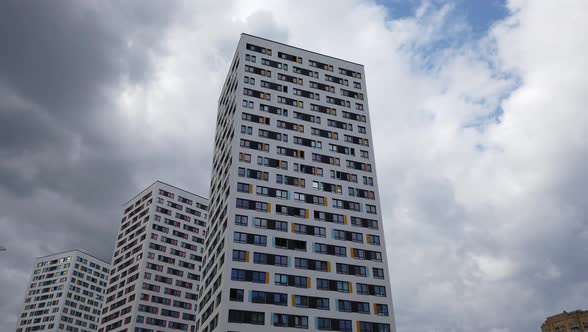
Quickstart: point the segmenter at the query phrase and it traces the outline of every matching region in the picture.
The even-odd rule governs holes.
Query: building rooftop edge
[[[588,314],[588,311],[580,309],[576,309],[578,310],[568,311],[564,310],[563,312],[546,317],[544,323],[543,321],[542,326],[546,325],[548,322],[558,318],[564,318],[564,319],[570,316],[577,315],[583,315]]]
[[[122,204],[124,206],[137,197],[144,191],[150,187],[151,187],[157,183],[160,183],[174,188],[190,194],[201,198],[207,200],[205,201],[209,201],[209,199],[203,196],[189,191],[159,180],[157,180],[153,182],[153,183],[146,187],[127,201],[126,202]]]
[[[364,65],[359,63],[339,58],[321,53],[314,51],[291,45],[273,40],[270,39],[257,36],[246,33],[241,33],[241,35],[244,35],[252,37],[271,42],[289,47],[312,53],[323,56],[331,58],[349,63],[357,65],[364,67]]]
[[[52,256],[59,255],[72,252],[79,252],[94,258],[103,262],[111,266],[111,263],[104,260],[83,250],[76,248],[74,249],[47,255],[38,257],[36,257],[36,259],[40,259]]]

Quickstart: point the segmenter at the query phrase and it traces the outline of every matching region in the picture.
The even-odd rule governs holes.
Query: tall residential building
[[[379,199],[364,72],[362,65],[249,35],[242,34],[219,101],[211,184],[208,233],[200,293],[198,322],[199,332],[320,330],[329,331],[386,332],[395,330],[382,220]]]
[[[568,312],[564,311],[563,313],[548,317],[545,321],[541,326],[541,332],[588,332],[588,311],[576,310],[577,311]]]
[[[59,331],[92,332],[96,331],[105,293],[110,268],[110,264],[103,261],[91,255],[76,249],[74,250],[37,258],[33,270],[22,312],[17,323],[16,332],[43,331]]]
[[[157,181],[125,204],[112,261],[112,269],[106,294],[106,298],[100,321],[100,332],[117,331],[115,332],[195,331],[197,296],[200,277],[199,272],[203,253],[207,212],[207,199],[176,187]]]

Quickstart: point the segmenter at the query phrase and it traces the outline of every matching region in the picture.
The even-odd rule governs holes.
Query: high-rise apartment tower
[[[65,252],[37,258],[33,270],[22,312],[17,323],[16,332],[47,331],[61,331],[94,332],[98,329],[98,321],[102,307],[110,268],[110,264],[79,250],[73,250]]]
[[[232,331],[249,332],[309,330],[363,332],[386,332],[395,330],[374,157],[364,70],[362,65],[245,34],[240,40],[219,100],[210,195],[209,222],[199,301],[198,325],[201,332]]]
[[[112,266],[105,302],[100,321],[99,332],[118,332],[195,331],[197,295],[200,277],[199,271],[203,252],[207,214],[207,199],[167,184],[157,181],[125,204],[112,260]]]

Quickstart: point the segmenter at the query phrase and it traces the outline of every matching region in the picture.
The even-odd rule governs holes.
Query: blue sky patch
[[[433,6],[441,7],[447,4],[452,5],[453,9],[451,13],[451,21],[464,21],[471,31],[472,37],[477,38],[485,34],[492,26],[496,22],[503,19],[508,15],[508,11],[505,0],[460,0],[448,1],[434,0],[429,3]],[[385,6],[388,10],[389,19],[396,19],[414,16],[417,9],[423,2],[415,0],[375,0],[376,3]]]

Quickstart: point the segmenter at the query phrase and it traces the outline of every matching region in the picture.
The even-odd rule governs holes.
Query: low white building
[[[77,249],[74,250],[37,258],[34,267],[21,314],[17,323],[17,332],[41,331],[61,331],[84,332],[96,331],[106,289],[111,264]]]

